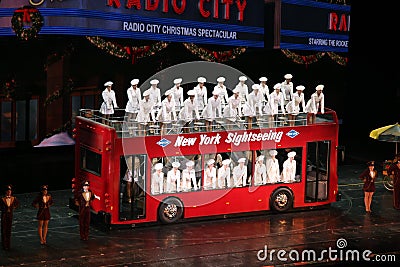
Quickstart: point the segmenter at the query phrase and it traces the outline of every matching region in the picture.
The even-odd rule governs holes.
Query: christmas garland
[[[318,52],[317,54],[305,56],[300,55],[295,53],[288,50],[281,50],[283,54],[284,54],[289,58],[293,60],[293,62],[300,64],[305,64],[307,65],[316,62],[327,54],[330,58],[338,64],[344,66],[348,65],[347,64],[348,59],[347,57],[343,57],[332,52]]]
[[[344,66],[346,66],[347,65],[348,59],[347,57],[343,57],[339,55],[332,52],[327,52],[327,55],[334,61],[338,64]]]
[[[293,62],[300,64],[307,64],[305,65],[311,64],[316,62],[320,59],[325,55],[325,52],[319,52],[315,54],[305,56],[297,54],[286,49],[281,49],[282,53],[289,58],[292,59]]]
[[[231,50],[221,51],[213,51],[203,48],[200,47],[192,43],[183,43],[183,44],[187,50],[188,49],[191,53],[196,55],[203,59],[204,60],[214,62],[223,62],[234,59],[239,55],[245,52],[247,48],[241,47],[235,48]]]
[[[19,8],[15,10],[11,22],[12,28],[18,38],[26,41],[33,38],[37,38],[38,34],[42,27],[44,23],[43,17],[37,9],[27,6],[25,7]],[[30,25],[30,28],[23,25]]]
[[[106,41],[106,40],[97,36],[95,37],[91,37],[87,36],[86,38],[94,45],[99,48],[105,51],[109,54],[117,57],[127,59],[131,59],[133,64],[136,59],[154,55],[155,53],[160,51],[168,46],[168,43],[162,42],[158,42],[152,45],[141,46],[135,47],[127,46],[123,46],[115,42],[110,41]]]
[[[60,98],[65,94],[70,93],[73,89],[74,85],[72,80],[70,79],[68,79],[68,80],[62,89],[54,91],[52,94],[47,96],[44,102],[44,107],[48,106],[49,105],[56,100]]]

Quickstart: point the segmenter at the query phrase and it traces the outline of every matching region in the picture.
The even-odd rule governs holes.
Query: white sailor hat
[[[278,154],[277,150],[270,150],[269,153],[271,156],[274,156]]]
[[[281,89],[281,83],[276,83],[278,84],[275,84],[273,88],[276,89]]]
[[[180,167],[180,163],[176,161],[172,163],[172,167],[176,168]]]
[[[139,83],[139,79],[134,79],[133,80],[132,79],[130,83],[132,84],[130,85],[137,85]]]
[[[267,78],[263,76],[264,77],[260,77],[259,80],[260,81],[262,82],[263,81],[267,82],[265,81],[269,80]]]
[[[324,85],[320,85],[322,84],[316,86],[316,90],[323,90],[324,89]]]
[[[230,159],[226,159],[222,161],[222,164],[224,165],[228,165],[232,162],[231,161]]]
[[[148,96],[150,95],[150,91],[148,90],[147,90],[143,92],[143,97]]]
[[[243,162],[243,164],[246,160],[246,158],[242,158],[238,159],[239,164],[240,163]]]
[[[158,163],[154,165],[154,169],[157,170],[161,170],[163,168],[163,164],[162,163]]]
[[[194,161],[190,161],[186,162],[186,165],[187,167],[194,166]]]
[[[214,159],[210,159],[207,161],[207,165],[211,165],[215,163],[215,160]]]
[[[206,82],[206,78],[202,77],[198,77],[197,81],[200,83],[205,83]]]
[[[176,84],[180,84],[182,82],[182,78],[177,78],[175,79],[174,79],[173,83]]]
[[[218,88],[217,88],[213,90],[212,94],[215,95],[220,95],[221,94],[221,90]]]
[[[168,96],[172,94],[172,91],[171,90],[167,90],[164,94],[166,96]]]
[[[109,81],[105,83],[105,84],[103,85],[107,87],[113,85],[113,82]]]
[[[221,77],[223,76],[217,78],[217,82],[224,82],[225,81],[225,77]]]
[[[260,85],[258,84],[253,84],[252,87],[253,90],[259,90],[260,89]]]
[[[159,80],[155,79],[154,79],[149,82],[151,83],[149,84],[154,85],[159,83]]]
[[[245,76],[240,76],[239,79],[239,81],[246,81],[247,79],[247,77]]]
[[[188,96],[195,96],[195,91],[194,90],[190,90],[187,92]]]
[[[292,151],[287,154],[287,155],[290,159],[290,157],[294,157],[296,154],[296,152],[294,151]]]
[[[89,181],[85,181],[83,184],[83,186],[90,186],[90,185]]]
[[[293,78],[292,74],[285,74],[284,77],[286,79],[292,79]]]
[[[257,159],[257,161],[263,161],[264,159],[264,155],[260,155]]]
[[[300,85],[298,86],[296,86],[296,90],[301,90],[302,91],[306,88],[304,86]]]
[[[239,89],[237,87],[235,88],[234,88],[232,92],[235,93],[233,94],[239,93]]]

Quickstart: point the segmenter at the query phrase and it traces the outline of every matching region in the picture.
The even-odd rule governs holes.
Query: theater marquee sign
[[[264,47],[264,0],[1,0],[0,5],[0,36],[12,36],[16,34],[16,24],[21,35],[30,34],[32,38],[36,35],[65,35],[98,36],[105,37],[180,42],[185,42],[234,46]],[[35,18],[36,28],[32,29],[32,13]],[[11,22],[14,16],[14,24]]]

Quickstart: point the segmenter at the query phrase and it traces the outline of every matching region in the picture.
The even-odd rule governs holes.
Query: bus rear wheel
[[[161,203],[158,212],[158,216],[161,222],[166,223],[173,223],[177,221],[182,218],[183,212],[183,203],[178,199],[174,197],[173,197],[165,199]]]
[[[283,212],[288,210],[292,207],[293,203],[293,195],[291,191],[289,189],[285,188],[278,188],[272,195],[270,199],[270,206],[274,211]]]

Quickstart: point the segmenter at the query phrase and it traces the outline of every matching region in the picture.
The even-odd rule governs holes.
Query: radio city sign
[[[15,35],[11,27],[11,20],[17,8],[29,5],[37,9],[43,17],[44,23],[38,35],[52,34],[93,36],[147,40],[213,44],[229,46],[264,47],[264,0],[141,0],[16,0],[2,0],[0,4],[0,35]]]

